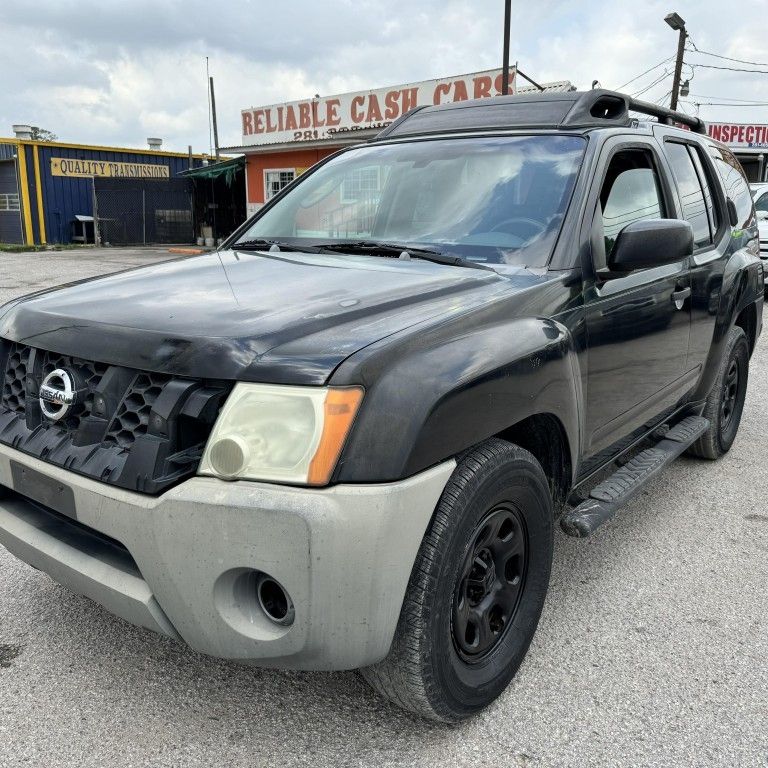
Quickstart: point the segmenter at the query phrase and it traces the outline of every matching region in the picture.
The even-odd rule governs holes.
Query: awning
[[[223,176],[226,183],[229,187],[233,182],[235,177],[245,166],[245,157],[237,157],[227,160],[205,166],[201,166],[183,171],[180,175],[197,179],[215,179]]]

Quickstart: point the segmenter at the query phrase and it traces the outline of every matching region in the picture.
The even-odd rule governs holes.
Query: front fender
[[[454,323],[447,323],[401,342],[365,350],[345,363],[333,378],[333,384],[361,383],[367,388],[363,406],[337,468],[337,482],[385,482],[411,476],[499,433],[531,415],[553,414],[563,425],[571,451],[571,467],[578,467],[581,384],[573,341],[568,329],[554,320],[531,317],[499,320],[498,315],[492,323],[475,321],[472,327],[463,326],[459,334]]]

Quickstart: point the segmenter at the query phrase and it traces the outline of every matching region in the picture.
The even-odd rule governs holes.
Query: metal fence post
[[[146,245],[146,190],[142,188],[142,215],[143,237],[143,244]]]

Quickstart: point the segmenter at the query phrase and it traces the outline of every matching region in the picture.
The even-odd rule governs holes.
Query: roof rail
[[[656,118],[662,124],[684,126],[697,133],[706,134],[706,126],[700,119],[656,105],[636,100],[625,94],[602,89],[587,91],[529,93],[418,107],[408,112],[382,131],[374,140],[384,140],[393,137],[496,129],[525,128],[572,129],[627,127],[637,123],[636,119],[630,116],[631,111]]]
[[[695,133],[706,134],[706,125],[701,119],[651,103],[637,100],[623,93],[602,89],[581,92],[578,99],[562,122],[561,126],[592,126],[607,122],[628,124],[631,120],[628,113],[631,111],[656,118],[660,123],[671,125],[679,124],[688,127]]]

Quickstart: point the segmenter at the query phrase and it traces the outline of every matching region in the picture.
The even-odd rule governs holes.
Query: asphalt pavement
[[[204,657],[175,642],[128,625],[86,599],[70,593],[0,549],[0,766],[230,766],[579,766],[671,766],[768,766],[768,440],[766,436],[768,341],[762,339],[752,361],[749,390],[740,433],[730,455],[717,463],[681,458],[589,542],[557,535],[551,590],[538,631],[527,658],[509,690],[488,711],[457,727],[442,727],[412,718],[375,696],[355,673],[315,674],[255,669]],[[0,255],[0,301],[51,285],[172,257],[167,251],[117,250]]]

